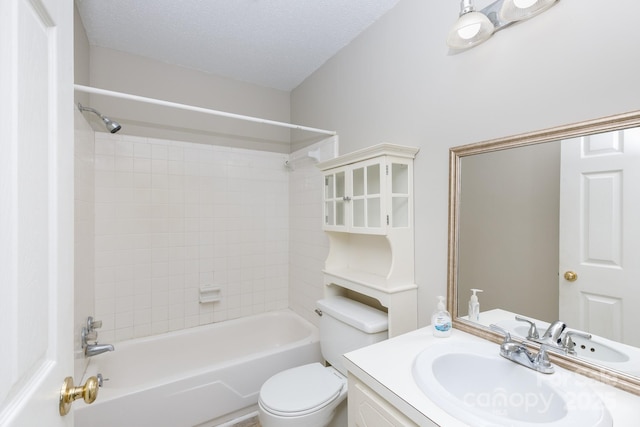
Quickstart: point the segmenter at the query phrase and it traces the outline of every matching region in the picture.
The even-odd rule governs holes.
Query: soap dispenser
[[[438,296],[439,303],[438,301],[437,307],[432,316],[432,320],[433,334],[436,337],[447,337],[451,335],[452,322],[450,313],[445,309],[444,300],[444,296]]]
[[[480,289],[471,289],[472,295],[469,301],[468,306],[468,319],[475,322],[479,322],[480,306],[479,301],[477,296],[477,292],[484,292]]]

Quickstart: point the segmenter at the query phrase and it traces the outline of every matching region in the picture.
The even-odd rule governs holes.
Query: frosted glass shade
[[[540,13],[552,6],[557,0],[505,0],[501,8],[499,16],[502,21],[518,21],[527,19]]]
[[[476,45],[490,38],[494,30],[494,26],[488,18],[483,14],[479,12],[471,12],[461,15],[449,32],[447,39],[447,44],[450,48],[457,49],[465,49]]]

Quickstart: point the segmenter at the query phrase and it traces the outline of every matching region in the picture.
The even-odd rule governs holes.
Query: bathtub
[[[256,411],[260,386],[270,377],[285,369],[321,360],[317,328],[288,309],[223,322],[165,334],[122,342],[115,345],[116,351],[92,357],[88,367],[86,377],[100,373],[106,378],[96,401],[89,406],[80,401],[74,405],[76,427],[137,427],[141,426],[170,427],[214,426]]]

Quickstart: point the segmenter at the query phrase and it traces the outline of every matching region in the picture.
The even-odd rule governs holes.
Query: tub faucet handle
[[[81,336],[82,348],[86,348],[89,342],[96,342],[98,333],[97,333],[96,329],[102,327],[102,320],[94,320],[93,316],[88,316],[86,323],[86,326],[82,327]]]
[[[102,327],[102,321],[100,320],[96,320],[91,316],[90,315],[87,319],[87,329],[88,331],[92,331],[94,330]]]

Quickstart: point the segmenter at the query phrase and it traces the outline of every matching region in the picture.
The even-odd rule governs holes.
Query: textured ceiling
[[[107,0],[75,0],[91,45],[95,45],[142,56],[263,86],[286,90],[293,89],[331,57],[396,4],[399,0]]]

